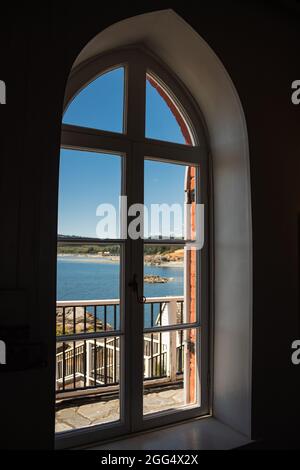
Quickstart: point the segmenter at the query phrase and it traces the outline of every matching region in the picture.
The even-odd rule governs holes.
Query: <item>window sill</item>
[[[89,447],[89,450],[107,450],[111,451],[116,450],[217,450],[228,450],[240,447],[250,443],[250,439],[226,426],[213,417],[197,419],[191,421],[144,433],[124,438],[108,443]]]

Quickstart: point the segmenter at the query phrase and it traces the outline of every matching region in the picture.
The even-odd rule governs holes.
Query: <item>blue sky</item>
[[[62,149],[60,163],[59,210],[58,233],[66,235],[77,235],[91,237],[96,237],[96,226],[100,219],[96,214],[96,210],[99,204],[104,203],[112,204],[118,209],[121,183],[121,157],[111,155]],[[88,127],[109,131],[118,132],[123,132],[123,108],[124,72],[122,68],[112,71],[100,77],[83,90],[74,100],[66,111],[63,122]],[[178,203],[183,205],[184,199],[184,186],[185,166],[149,161],[145,161],[145,204],[171,204]],[[176,121],[169,109],[157,92],[151,85],[147,82],[146,105],[146,136],[152,138],[180,143],[184,143],[183,137]]]

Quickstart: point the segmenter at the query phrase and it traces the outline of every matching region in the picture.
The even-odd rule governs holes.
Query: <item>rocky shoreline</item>
[[[173,278],[170,278],[162,277],[158,275],[145,275],[144,278],[144,282],[150,284],[164,284],[169,282],[173,280]]]
[[[146,255],[144,259],[145,263],[144,262],[145,266],[166,267],[183,267],[184,261],[183,250],[179,250],[173,253],[162,255],[157,254],[155,255]],[[79,262],[104,263],[109,263],[120,264],[120,257],[116,255],[105,255],[105,256],[98,254],[99,255],[79,254],[58,254],[58,259],[63,259],[75,261]]]

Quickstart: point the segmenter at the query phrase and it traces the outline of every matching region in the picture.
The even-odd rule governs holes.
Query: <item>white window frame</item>
[[[122,245],[123,267],[121,261],[121,329],[115,336],[120,336],[123,349],[120,376],[120,399],[121,411],[120,422],[64,432],[56,435],[57,448],[72,447],[110,439],[120,436],[211,414],[209,338],[210,326],[210,289],[209,196],[209,166],[207,145],[200,112],[193,99],[177,78],[166,69],[151,53],[141,46],[137,46],[115,51],[92,59],[74,69],[69,78],[65,98],[64,109],[66,109],[75,96],[91,82],[101,75],[115,68],[124,67],[126,76],[125,87],[124,133],[122,134],[72,125],[62,124],[61,148],[95,152],[117,154],[123,156],[122,194],[127,194],[129,208],[131,204],[143,203],[144,195],[144,160],[148,158],[164,162],[183,163],[197,166],[197,178],[200,183],[198,194],[198,202],[205,205],[205,246],[198,255],[200,268],[199,281],[201,288],[201,304],[197,307],[201,312],[201,319],[196,324],[173,327],[178,330],[192,327],[198,329],[199,344],[197,361],[201,377],[201,405],[143,417],[143,354],[144,318],[143,305],[136,302],[136,297],[128,286],[135,272],[139,286],[143,286],[144,240],[86,240],[86,243]],[[191,146],[145,138],[146,94],[146,75],[149,70],[160,78],[183,108],[189,119],[195,145]],[[178,244],[173,240],[159,240],[160,244]],[[133,366],[133,358],[140,358]],[[169,331],[173,328],[168,326],[165,330]]]

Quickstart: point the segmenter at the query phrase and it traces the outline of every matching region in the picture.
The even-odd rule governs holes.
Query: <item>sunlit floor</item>
[[[80,405],[67,407],[59,409],[56,413],[56,431],[57,433],[90,426],[111,422],[119,420],[119,399],[114,398],[108,401],[102,401],[87,403]],[[144,414],[151,413],[175,409],[184,405],[184,392],[182,388],[176,388],[144,394]]]

